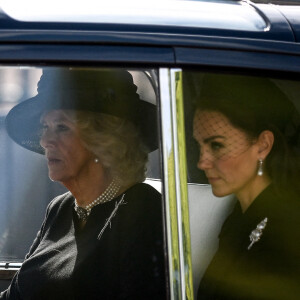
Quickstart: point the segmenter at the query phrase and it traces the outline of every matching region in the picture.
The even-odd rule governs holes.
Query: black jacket
[[[160,194],[147,184],[137,184],[125,192],[124,204],[120,205],[109,226],[105,230],[99,241],[97,237],[121,196],[109,202],[94,207],[84,228],[80,230],[76,214],[74,210],[74,198],[69,192],[54,199],[49,205],[44,222],[21,268],[14,278],[8,290],[2,293],[0,299],[133,299],[165,299],[164,253],[163,246],[162,204]]]
[[[288,192],[279,196],[271,185],[258,196],[243,215],[239,203],[224,224],[220,236],[219,248],[207,270],[200,284],[198,292],[198,299],[256,299],[299,299],[300,291],[300,220],[299,216],[300,210],[300,199]],[[248,250],[250,243],[249,235],[264,218],[269,219],[259,241]]]

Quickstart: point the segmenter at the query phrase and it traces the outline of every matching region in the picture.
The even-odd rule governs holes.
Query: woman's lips
[[[215,183],[221,179],[218,177],[208,177],[208,180],[210,184]]]
[[[54,158],[48,158],[48,164],[49,166],[52,165],[50,166],[55,165],[61,162],[61,160]]]

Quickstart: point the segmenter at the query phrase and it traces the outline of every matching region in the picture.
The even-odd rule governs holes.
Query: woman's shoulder
[[[288,222],[286,223],[291,223],[295,222],[299,224],[300,220],[299,216],[300,208],[300,195],[299,195],[291,190],[290,191],[286,190],[276,191],[276,189],[272,196],[269,200],[270,206],[273,209],[270,209],[270,213],[279,220],[285,220]]]
[[[267,195],[267,205],[262,208],[264,212],[264,217],[267,217],[267,223],[265,231],[268,235],[269,243],[273,248],[277,248],[278,252],[282,254],[286,252],[289,253],[286,257],[299,257],[300,249],[300,244],[294,241],[300,241],[300,230],[299,232],[300,224],[300,199],[299,195],[291,190],[285,190],[278,191],[274,189],[269,193]]]
[[[153,236],[157,236],[157,238],[162,239],[163,217],[163,208],[161,196],[159,192],[149,184],[141,183],[137,183],[126,191],[124,194],[124,203],[120,207],[117,214],[118,223],[120,227],[119,232],[124,239],[128,240],[129,234],[134,241],[133,236],[137,237],[146,236],[153,238]]]
[[[132,210],[135,211],[159,211],[162,206],[162,200],[161,195],[155,188],[148,184],[144,183],[137,183],[129,188],[125,193],[124,199],[126,204],[127,203],[128,203]]]
[[[279,219],[286,218],[292,219],[291,217],[299,214],[300,204],[300,197],[297,193],[292,190],[287,190],[279,189],[273,185],[271,185],[263,191],[256,199],[253,204],[253,210],[250,206],[250,212],[251,209],[255,212],[261,211],[267,214],[269,214]]]
[[[64,205],[71,202],[73,203],[74,199],[72,194],[70,193],[72,192],[66,192],[66,193],[59,195],[50,201],[50,202],[47,208],[47,212],[52,210],[56,210],[63,205]]]
[[[148,198],[152,198],[161,199],[161,195],[159,191],[149,184],[145,183],[137,183],[129,188],[126,192],[126,195],[135,197],[140,196]]]

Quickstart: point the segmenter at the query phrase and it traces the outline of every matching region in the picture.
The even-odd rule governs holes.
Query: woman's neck
[[[84,174],[84,176],[78,176],[66,182],[63,182],[63,184],[72,194],[75,198],[78,205],[82,207],[85,207],[92,202],[98,197],[105,191],[112,181],[112,177],[105,172],[101,170],[95,170],[89,174]]]
[[[249,207],[254,201],[257,197],[266,187],[270,185],[271,181],[269,177],[265,175],[261,177],[257,176],[255,181],[254,181],[250,187],[248,187],[236,194],[237,199],[238,199],[241,206],[242,211],[244,214]]]

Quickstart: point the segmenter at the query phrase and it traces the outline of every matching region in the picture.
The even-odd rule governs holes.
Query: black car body
[[[8,93],[16,95],[10,100],[0,99],[2,152],[1,157],[0,213],[1,217],[0,240],[1,278],[2,290],[9,284],[10,278],[20,266],[24,256],[44,216],[45,207],[54,195],[63,191],[60,187],[46,181],[40,184],[36,196],[44,195],[41,203],[26,202],[24,198],[31,198],[32,194],[28,192],[40,180],[40,173],[36,173],[36,168],[42,168],[46,179],[45,166],[40,166],[40,156],[35,164],[25,165],[29,158],[9,143],[5,135],[4,120],[6,113],[14,104],[27,98],[32,92],[30,86],[18,95],[18,78],[38,77],[32,70],[53,67],[106,68],[124,68],[144,74],[142,80],[148,80],[148,88],[151,97],[157,100],[159,127],[158,135],[160,147],[153,159],[156,163],[148,177],[157,178],[151,181],[162,193],[164,199],[165,241],[167,273],[166,279],[169,283],[169,299],[193,299],[194,292],[209,260],[195,254],[210,251],[210,258],[215,250],[217,234],[232,204],[230,199],[215,211],[216,219],[210,229],[198,228],[208,221],[198,222],[199,218],[209,215],[204,208],[215,209],[213,200],[208,199],[208,186],[196,178],[196,169],[187,156],[190,142],[184,138],[190,131],[185,130],[184,111],[188,112],[182,97],[182,92],[179,88],[185,73],[194,72],[238,73],[250,76],[270,77],[292,83],[291,93],[299,95],[300,61],[300,7],[252,3],[247,1],[167,1],[146,3],[130,1],[122,3],[113,1],[107,4],[87,2],[70,6],[61,5],[58,11],[52,2],[38,3],[3,1],[0,13],[0,52],[1,74],[0,85],[1,95]],[[214,242],[201,242],[198,235],[209,229],[216,238]],[[18,186],[23,178],[27,188]],[[206,199],[200,202],[201,195]],[[24,197],[22,202],[15,200]]]

